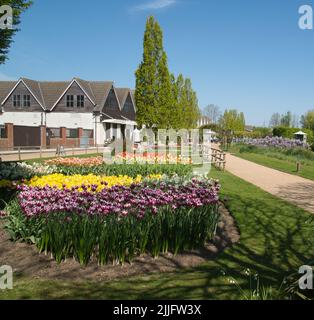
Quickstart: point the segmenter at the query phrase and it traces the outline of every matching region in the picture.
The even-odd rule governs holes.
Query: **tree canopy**
[[[13,29],[1,29],[0,32],[0,64],[4,64],[5,62],[8,58],[8,53],[11,45],[13,41],[13,37],[19,29],[16,28],[20,24],[21,20],[21,13],[25,11],[32,3],[32,1],[26,0],[0,0],[0,6],[5,5],[9,5],[13,10]]]
[[[239,112],[235,109],[230,109],[232,110],[225,110],[224,114],[223,115],[220,119],[219,123],[223,131],[244,131],[245,129],[245,117],[243,112]]]
[[[196,127],[198,119],[200,115],[196,93],[192,87],[192,83],[190,79],[186,79],[180,74],[177,78],[169,72],[167,55],[163,46],[163,33],[160,26],[156,20],[151,16],[147,20],[143,44],[143,59],[136,72],[136,81],[135,100],[137,108],[137,122],[139,126],[156,127],[165,129],[174,128],[174,129],[187,128],[187,129]]]
[[[306,114],[301,117],[301,123],[303,128],[305,129],[309,129],[314,131],[314,110],[311,110],[306,113]]]

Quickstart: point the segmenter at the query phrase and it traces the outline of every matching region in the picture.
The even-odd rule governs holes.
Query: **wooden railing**
[[[226,164],[226,154],[222,151],[218,149],[212,148],[211,149],[211,162],[214,166],[223,171],[225,170]]]
[[[224,171],[226,166],[226,154],[222,151],[220,149],[214,148],[210,146],[206,145],[205,144],[202,148],[203,157],[208,160],[211,164],[220,170]]]

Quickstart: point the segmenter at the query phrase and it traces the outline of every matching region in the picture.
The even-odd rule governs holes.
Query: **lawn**
[[[297,207],[287,203],[228,173],[224,172],[212,171],[211,176],[220,179],[222,186],[222,196],[236,220],[241,233],[240,243],[228,249],[222,253],[214,260],[192,269],[179,269],[174,273],[155,274],[135,277],[109,282],[80,282],[37,280],[26,278],[20,275],[15,278],[14,289],[10,291],[0,292],[0,299],[242,299],[243,295],[237,286],[231,284],[221,271],[225,270],[228,276],[233,276],[239,283],[246,293],[250,292],[250,281],[243,271],[248,268],[259,274],[262,282],[266,286],[271,286],[275,289],[280,286],[284,277],[288,274],[297,271],[299,267],[313,258],[313,245],[314,241],[313,222],[308,222],[312,215]]]
[[[259,148],[258,153],[256,150],[240,152],[240,146],[235,145],[228,151],[237,156],[246,160],[254,162],[258,164],[291,174],[296,175],[303,177],[307,179],[314,180],[314,160],[305,159],[301,157],[290,155],[286,155],[279,151],[269,150],[263,150]],[[301,162],[301,168],[300,172],[297,172],[297,162]],[[314,158],[314,152],[313,155]]]

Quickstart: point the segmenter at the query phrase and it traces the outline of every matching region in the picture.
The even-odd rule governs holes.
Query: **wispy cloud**
[[[144,3],[134,7],[133,10],[135,11],[139,11],[154,10],[163,9],[174,5],[179,1],[175,0],[154,0],[146,3]]]

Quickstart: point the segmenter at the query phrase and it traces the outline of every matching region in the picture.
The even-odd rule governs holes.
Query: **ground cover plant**
[[[58,263],[69,257],[74,257],[80,264],[87,264],[94,255],[99,264],[105,264],[111,261],[120,263],[131,262],[136,255],[149,253],[154,257],[169,251],[176,254],[185,250],[197,249],[203,246],[206,241],[213,239],[219,219],[218,207],[219,197],[219,184],[208,179],[200,180],[193,179],[184,182],[177,178],[168,180],[153,180],[140,183],[133,183],[128,186],[116,185],[99,191],[96,183],[90,186],[84,185],[68,188],[46,187],[19,186],[20,192],[17,200],[13,200],[6,208],[7,216],[7,229],[14,240],[32,241],[36,244],[41,252],[50,252]]]

